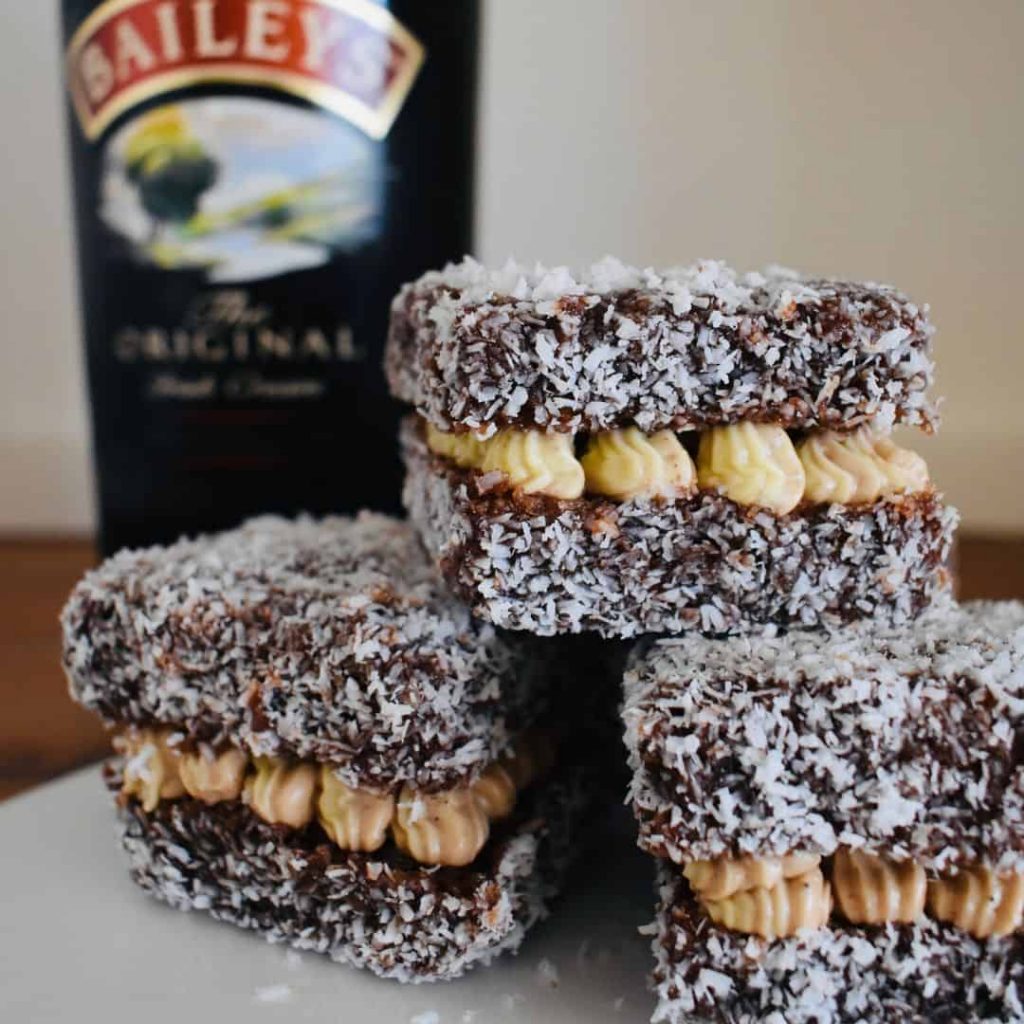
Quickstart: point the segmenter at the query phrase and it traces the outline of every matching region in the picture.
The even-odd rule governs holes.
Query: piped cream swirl
[[[458,433],[443,432],[428,422],[425,429],[426,442],[431,451],[452,461],[461,468],[479,468],[482,464],[486,443],[468,432]]]
[[[803,929],[815,929],[825,926],[830,915],[832,904],[830,888],[818,867],[803,874],[784,880],[770,888],[759,887],[739,892],[720,900],[706,900],[705,906],[712,921],[731,930],[760,936],[768,940],[790,936]]]
[[[371,852],[380,848],[387,839],[388,828],[395,813],[395,798],[390,794],[373,792],[348,786],[337,775],[332,766],[322,765],[320,771],[320,786],[317,801],[317,817],[328,836],[343,849]]]
[[[114,748],[125,757],[122,790],[125,794],[137,798],[147,813],[152,812],[161,800],[175,799],[186,793],[179,772],[180,753],[169,745],[168,739],[171,734],[166,731],[146,728],[132,728],[115,738]]]
[[[237,799],[242,792],[248,758],[241,750],[228,749],[216,755],[202,751],[181,754],[179,765],[179,771],[184,790],[192,797],[208,804]]]
[[[292,763],[269,757],[259,757],[255,759],[255,772],[246,779],[242,798],[261,819],[272,824],[283,824],[295,828],[303,828],[313,819],[315,794],[318,780],[316,766],[303,763]]]
[[[721,900],[738,892],[754,888],[771,888],[789,878],[799,876],[817,867],[821,858],[816,854],[793,853],[782,857],[763,857],[745,856],[736,858],[722,857],[712,860],[700,860],[687,863],[684,867],[683,873],[695,893],[703,900]]]
[[[957,874],[928,882],[927,903],[929,914],[936,919],[952,925],[980,939],[1006,936],[1020,928],[1024,919],[1024,873],[998,874],[987,867],[975,866],[960,870]]]
[[[396,813],[391,827],[396,844],[417,861],[452,866],[465,866],[474,860],[489,837],[489,818],[476,794],[468,787],[450,790],[435,794],[422,794],[405,787],[399,796]]]
[[[525,493],[546,494],[563,500],[580,497],[584,489],[584,470],[575,456],[572,435],[534,430],[505,429],[483,442],[470,433],[446,433],[428,423],[425,428],[425,437],[428,448],[434,453],[450,460],[462,468],[503,473],[513,487]]]
[[[485,472],[498,471],[504,474],[512,486],[527,494],[538,493],[562,499],[577,499],[584,491],[584,471],[574,453],[572,435],[508,429],[501,431],[486,443],[480,468]]]
[[[672,431],[664,430],[648,436],[634,426],[598,433],[590,439],[586,452],[580,460],[584,471],[587,491],[621,500],[647,495],[673,497],[692,493],[696,485],[696,471],[690,456]]]
[[[927,881],[923,868],[911,860],[894,861],[859,850],[840,848],[832,860],[832,885],[838,909],[850,922],[858,924],[910,923],[918,919],[924,911]]]
[[[896,493],[916,493],[926,490],[930,482],[926,461],[916,453],[899,447],[887,436],[878,434],[866,426],[847,434],[830,431],[814,431],[800,443],[797,450],[806,475],[804,500],[813,503],[865,504]]]
[[[471,789],[484,813],[492,820],[500,820],[509,816],[514,809],[517,793],[516,783],[507,767],[500,763],[495,763],[485,770],[481,776],[472,784]]]
[[[760,506],[781,515],[787,513],[798,505],[804,493],[805,475],[803,466],[786,431],[781,426],[746,422],[712,428],[701,435],[697,463],[698,481],[702,487],[719,491],[736,503],[745,506]]]

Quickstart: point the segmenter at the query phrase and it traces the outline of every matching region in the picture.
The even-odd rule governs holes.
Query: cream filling
[[[395,817],[395,797],[391,794],[383,794],[350,787],[340,780],[330,766],[320,766],[319,791],[316,801],[317,818],[321,826],[336,845],[347,850],[370,852],[377,850],[386,842],[389,827]]]
[[[849,922],[857,924],[912,923],[924,913],[927,880],[923,867],[910,860],[896,861],[848,848],[840,848],[832,859],[832,883],[838,909]]]
[[[816,855],[795,853],[779,858],[758,858],[751,856],[736,858],[722,858],[686,863],[683,872],[692,889],[704,900],[721,900],[741,891],[756,888],[771,888],[784,880],[804,874],[820,865],[820,857]]]
[[[707,429],[700,434],[696,466],[674,432],[666,429],[647,436],[633,425],[589,436],[582,456],[577,460],[571,435],[533,430],[503,430],[483,441],[471,433],[445,433],[427,422],[424,433],[429,450],[464,469],[501,473],[518,492],[572,499],[588,493],[619,501],[655,497],[677,500],[699,489],[719,492],[741,506],[762,507],[782,515],[802,504],[864,504],[892,494],[924,492],[930,487],[927,466],[919,455],[896,446],[890,438],[864,426],[847,435],[825,430],[812,431],[796,444],[781,426],[748,422]]]
[[[473,861],[488,839],[490,826],[488,814],[471,787],[460,788],[434,794],[418,793],[404,786],[397,801],[397,812],[390,826],[397,846],[414,859],[422,863],[463,866]]]
[[[693,461],[674,433],[665,429],[647,437],[636,426],[600,433],[592,438],[581,460],[587,492],[622,500],[643,496],[677,497],[692,493],[697,487],[697,476]]]
[[[798,454],[806,476],[805,500],[816,503],[865,504],[893,494],[919,492],[927,488],[929,480],[927,465],[919,455],[896,446],[889,437],[877,434],[867,426],[847,434],[819,431],[812,433],[798,446]]]
[[[897,861],[842,846],[828,864],[831,883],[825,879],[816,855],[794,853],[778,858],[741,857],[689,862],[683,866],[683,875],[711,920],[725,928],[770,939],[786,937],[804,928],[824,928],[831,915],[833,900],[840,915],[853,924],[913,923],[927,912],[934,919],[948,923],[980,939],[1005,936],[1021,928],[1024,921],[1024,873],[999,874],[979,865],[963,868],[957,874],[929,880],[922,866],[910,860]]]
[[[806,873],[782,880],[770,888],[757,887],[742,891],[720,900],[705,900],[704,905],[711,920],[727,929],[760,936],[769,940],[791,936],[804,929],[816,929],[825,926],[831,913],[832,901],[829,884],[818,867]]]
[[[804,494],[805,482],[804,470],[793,444],[785,430],[778,426],[750,423],[712,428],[701,435],[697,459],[698,481],[703,488],[717,491],[740,505],[764,507],[780,515],[789,512],[799,504]]]
[[[114,739],[114,749],[125,758],[122,789],[124,793],[139,800],[145,811],[152,812],[161,800],[174,799],[185,795],[185,790],[179,771],[180,754],[167,741],[173,733],[169,730],[134,729]]]
[[[527,494],[538,493],[562,499],[580,498],[584,490],[584,470],[574,456],[572,436],[564,434],[548,434],[537,431],[504,430],[499,432],[485,444],[480,469],[484,472],[498,471],[505,475],[512,486]]]
[[[1024,918],[1024,873],[997,874],[988,868],[979,866],[962,869],[958,874],[928,881],[927,906],[929,914],[939,920],[952,925],[980,939],[1006,936],[1021,928]]]
[[[316,820],[334,843],[345,850],[372,852],[382,847],[390,834],[398,847],[420,863],[460,867],[473,862],[488,839],[491,822],[506,818],[513,812],[519,793],[552,767],[554,745],[540,733],[524,736],[513,745],[513,753],[492,764],[471,785],[437,793],[421,793],[407,786],[397,794],[349,787],[330,766],[258,756],[251,760],[241,750],[231,749],[215,754],[177,750],[174,729],[130,728],[114,739],[115,749],[125,757],[122,792],[139,800],[145,812],[152,812],[162,800],[173,800],[187,795],[208,804],[240,799],[264,822],[300,829]]]

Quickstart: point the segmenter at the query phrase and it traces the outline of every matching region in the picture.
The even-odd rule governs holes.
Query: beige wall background
[[[972,530],[1024,529],[1024,416],[1019,395],[1024,374],[1024,331],[1018,310],[1024,281],[1024,86],[1019,68],[1024,9],[1019,0],[833,0],[487,0],[478,205],[478,253],[489,262],[517,257],[579,264],[611,252],[633,262],[660,264],[719,256],[746,270],[774,261],[820,273],[889,281],[932,306],[945,419],[940,435],[915,442]],[[85,406],[72,269],[70,210],[65,163],[55,0],[7,0],[0,12],[0,120],[6,145],[0,168],[0,205],[4,237],[0,252],[0,531],[85,531],[93,521]]]

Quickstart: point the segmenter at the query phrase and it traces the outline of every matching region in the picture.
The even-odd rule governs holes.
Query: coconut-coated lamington
[[[527,927],[544,914],[566,868],[590,788],[571,751],[586,736],[591,705],[576,701],[568,687],[568,665],[587,657],[531,638],[500,636],[448,594],[407,524],[366,512],[355,519],[255,519],[230,532],[117,555],[80,581],[63,612],[64,661],[73,697],[102,716],[115,733],[116,758],[107,767],[133,876],[146,890],[181,909],[201,909],[264,934],[407,982],[448,978],[519,944]],[[576,740],[558,735],[570,707],[580,727]]]
[[[494,272],[469,259],[406,284],[393,302],[385,365],[392,393],[442,430],[547,429],[592,433],[635,423],[644,433],[751,420],[795,427],[847,428],[867,420],[930,427],[937,417],[926,393],[933,375],[927,310],[897,291],[882,285],[806,279],[779,268],[743,276],[716,260],[660,271],[635,269],[610,258],[583,272],[513,264]]]
[[[564,269],[509,267],[491,272],[468,260],[405,286],[393,303],[386,364],[392,395],[416,408],[402,428],[406,508],[450,586],[483,618],[505,628],[546,635],[592,631],[610,638],[686,630],[739,631],[768,623],[831,627],[852,620],[909,621],[947,587],[945,563],[956,518],[931,484],[924,461],[888,436],[896,423],[932,430],[930,327],[926,310],[887,286],[804,279],[783,271],[741,276],[715,261],[663,271],[633,269],[609,259],[576,277]]]
[[[803,632],[723,639],[684,637],[650,642],[634,654],[625,678],[624,718],[633,779],[630,796],[640,829],[640,846],[660,859],[661,900],[655,936],[657,1019],[673,1023],[697,1019],[796,1024],[815,1021],[913,1022],[1024,1021],[1024,761],[1024,604],[942,602],[902,630],[859,624],[828,634]]]

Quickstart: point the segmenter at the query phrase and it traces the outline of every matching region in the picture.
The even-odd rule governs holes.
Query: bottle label
[[[424,52],[419,42],[386,8],[369,0],[246,0],[229,4],[218,0],[106,0],[80,25],[67,50],[67,76],[73,103],[84,135],[96,140],[115,119],[138,104],[172,90],[213,83],[259,86],[282,90],[336,114],[375,140],[387,134],[422,64]]]
[[[98,482],[106,551],[226,526],[263,511],[337,513],[368,507],[397,511],[401,472],[394,448],[399,408],[389,400],[381,368],[390,301],[402,282],[469,249],[476,0],[406,3],[410,28],[397,21],[388,0],[65,0],[70,132]],[[354,437],[369,473],[347,474],[339,462]]]

